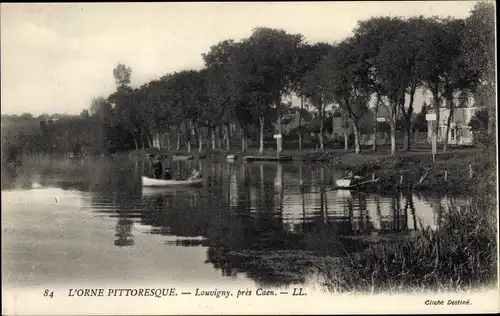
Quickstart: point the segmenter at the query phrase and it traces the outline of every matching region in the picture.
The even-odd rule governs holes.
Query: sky
[[[413,1],[409,2],[327,2],[205,3],[113,3],[1,4],[1,114],[19,114],[29,112],[35,115],[57,113],[77,114],[88,108],[93,97],[109,95],[115,88],[112,70],[120,62],[132,67],[132,85],[137,86],[170,72],[187,69],[199,69],[204,66],[201,54],[209,51],[210,46],[227,39],[240,40],[249,36],[254,28],[261,26],[283,29],[291,33],[302,33],[308,43],[323,42],[332,43],[350,36],[358,21],[375,16],[412,16],[416,15],[466,17],[476,2],[472,1]]]

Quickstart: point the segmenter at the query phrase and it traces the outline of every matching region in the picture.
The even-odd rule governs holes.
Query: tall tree
[[[410,33],[408,23],[401,18],[383,17],[379,17],[360,22],[355,32],[355,38],[360,51],[361,57],[365,62],[368,69],[369,84],[377,95],[380,96],[379,101],[388,111],[389,115],[388,119],[391,130],[391,155],[396,153],[396,127],[402,108],[404,111],[405,99],[408,88],[413,95],[418,82],[413,70],[415,67],[416,59],[412,50],[412,39],[407,39]],[[408,110],[412,109],[412,104]]]
[[[442,35],[441,40],[444,58],[440,59],[441,65],[441,71],[440,78],[442,82],[442,93],[445,100],[448,111],[448,115],[446,123],[446,129],[443,147],[443,151],[446,152],[447,148],[451,122],[454,116],[455,103],[454,99],[457,93],[468,90],[474,90],[479,81],[480,72],[470,67],[466,64],[467,61],[464,55],[463,43],[464,39],[465,23],[464,19],[446,19],[441,21]]]
[[[305,44],[300,47],[298,51],[297,70],[297,76],[294,77],[300,79],[294,82],[294,86],[293,90],[300,98],[301,104],[300,102],[299,123],[298,133],[299,139],[299,150],[302,150],[303,133],[302,124],[302,117],[304,101],[306,94],[305,90],[310,88],[310,84],[306,84],[307,80],[304,80],[304,76],[308,73],[314,70],[317,66],[328,54],[333,47],[329,44],[320,42],[312,45],[308,44]]]
[[[303,77],[301,85],[301,92],[303,96],[307,97],[314,106],[318,109],[320,125],[319,136],[320,150],[324,152],[324,124],[327,104],[331,102],[331,96],[328,78],[328,73],[329,69],[325,67],[323,63],[319,62],[317,67],[307,72],[305,76]]]
[[[481,1],[476,4],[472,10],[470,15],[465,21],[465,26],[463,48],[463,57],[466,61],[465,64],[472,73],[479,71],[481,75],[480,83],[474,92],[475,103],[480,106],[484,106],[488,108],[489,119],[488,130],[489,134],[494,135],[496,123],[496,91],[495,36],[495,4],[491,1]]]
[[[131,77],[132,69],[124,64],[119,63],[113,70],[113,75],[115,79],[116,84],[118,88],[127,87],[129,87],[131,82]]]
[[[282,124],[281,105],[283,96],[289,94],[292,90],[294,83],[298,81],[297,61],[300,48],[302,44],[302,35],[298,34],[290,34],[282,30],[261,27],[254,30],[251,36],[242,42],[238,65],[238,75],[245,79],[243,94],[252,97],[249,99],[254,106],[260,123],[260,152],[263,152],[265,118],[271,106],[277,110],[278,116],[277,127],[279,134],[282,134]]]
[[[363,114],[367,111],[372,89],[368,74],[369,69],[364,61],[363,56],[354,38],[349,38],[334,46],[331,52],[318,67],[324,67],[327,76],[328,86],[330,90],[329,94],[334,102],[338,104],[346,116],[353,129],[355,140],[355,153],[360,154],[360,136],[359,121]]]
[[[207,96],[210,106],[214,125],[208,127],[211,129],[212,147],[215,147],[215,134],[217,125],[225,127],[226,150],[231,152],[231,136],[232,132],[231,128],[236,112],[249,112],[243,107],[247,106],[241,101],[245,99],[244,89],[237,89],[237,85],[240,77],[237,72],[237,62],[239,45],[231,40],[225,40],[211,47],[208,53],[202,54],[207,70],[208,81],[207,82]],[[252,121],[239,119],[242,131],[245,131],[247,126]],[[241,141],[246,144],[245,139]],[[246,139],[246,134],[242,136]]]

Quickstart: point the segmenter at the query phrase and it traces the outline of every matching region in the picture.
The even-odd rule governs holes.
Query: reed
[[[346,257],[342,258],[342,264],[331,265],[327,263],[319,267],[325,277],[324,285],[329,291],[336,292],[350,291],[367,293],[421,291],[463,291],[491,285],[495,282],[497,277],[496,272],[496,231],[493,210],[486,211],[486,205],[480,201],[467,206],[450,206],[450,210],[444,214],[439,228],[435,230],[421,226],[417,237],[413,237],[403,242],[384,242],[371,245],[363,251],[355,253],[346,253]]]

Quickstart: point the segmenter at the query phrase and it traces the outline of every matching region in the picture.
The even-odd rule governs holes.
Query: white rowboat
[[[370,180],[366,181],[362,181],[361,182],[362,178],[358,176],[354,176],[354,178],[353,179],[347,178],[337,179],[336,181],[336,185],[338,189],[348,189],[355,188],[368,183],[374,183],[378,181],[378,179]]]
[[[344,179],[337,179],[336,182],[337,187],[342,188],[348,188],[352,186],[356,182],[352,179],[342,178]]]
[[[177,180],[155,179],[143,176],[142,177],[142,185],[146,187],[158,187],[179,186],[189,186],[200,185],[204,179],[198,178],[195,179]]]

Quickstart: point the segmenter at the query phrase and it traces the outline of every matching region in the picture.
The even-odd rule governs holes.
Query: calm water
[[[332,190],[333,182],[343,172],[318,165],[299,165],[268,163],[233,163],[185,162],[171,163],[175,177],[185,177],[193,167],[202,167],[204,178],[203,187],[188,189],[142,189],[140,175],[149,167],[142,162],[103,159],[99,161],[69,161],[32,172],[3,174],[2,183],[2,222],[3,284],[38,286],[49,284],[103,282],[107,284],[119,281],[161,283],[231,284],[280,286],[288,284],[288,280],[281,279],[257,263],[242,262],[228,255],[232,250],[281,250],[296,249],[341,255],[345,250],[360,250],[362,237],[377,238],[399,238],[413,233],[419,225],[434,227],[438,225],[440,213],[446,211],[449,198],[414,195],[385,196]],[[300,282],[313,282],[306,272]]]

